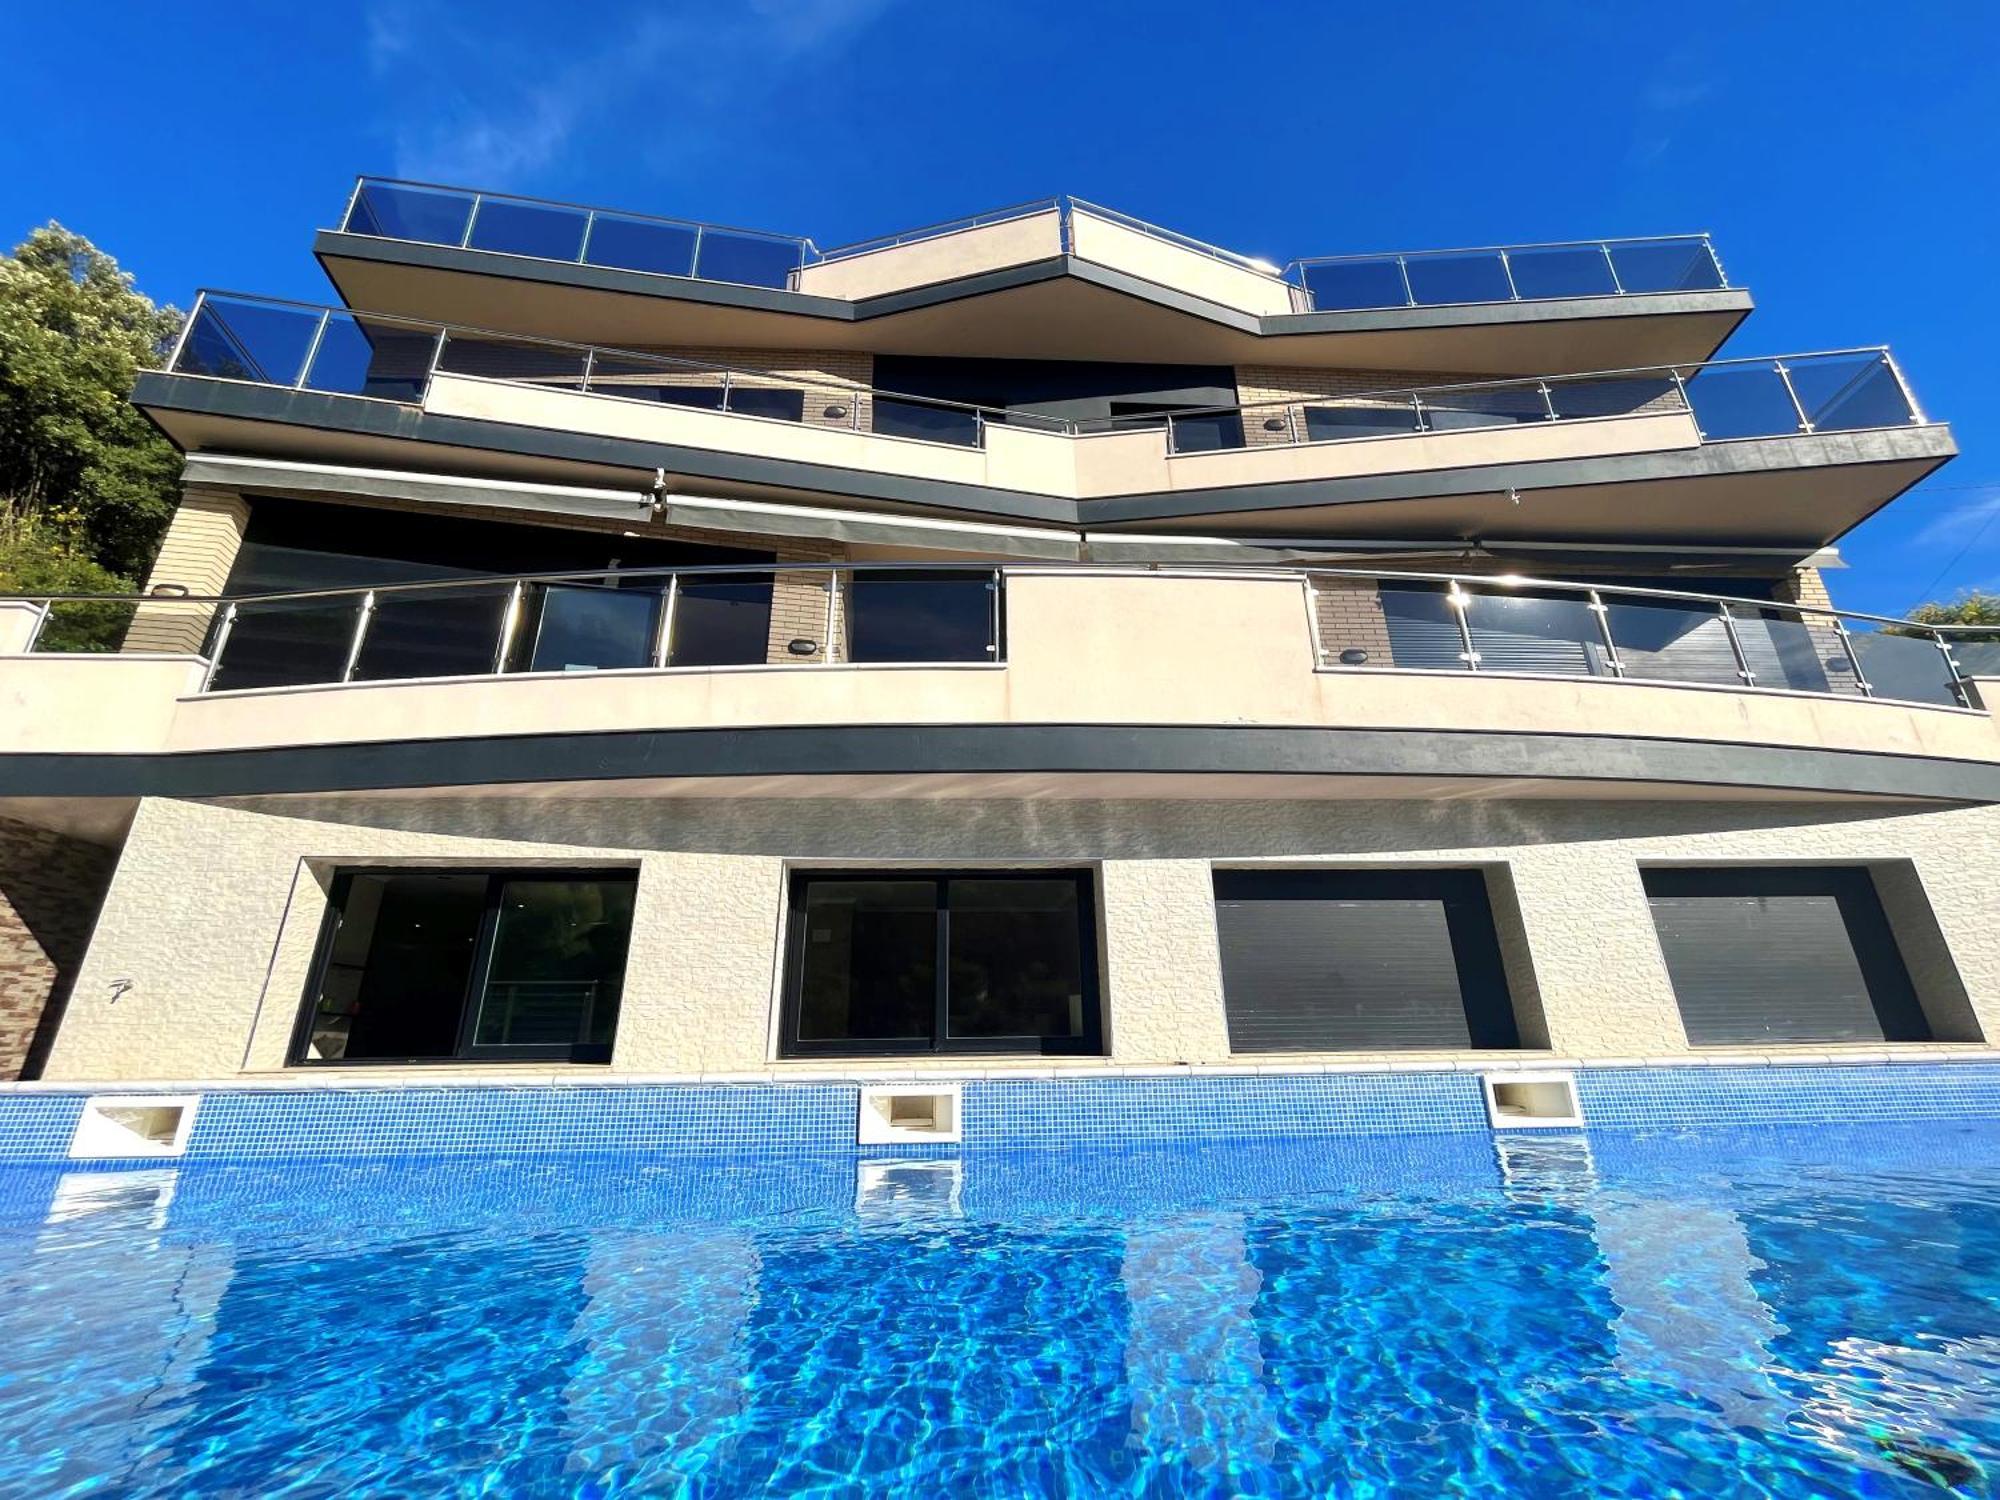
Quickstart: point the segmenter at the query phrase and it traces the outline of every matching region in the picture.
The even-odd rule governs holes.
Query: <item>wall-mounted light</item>
[[[823,416],[829,419],[846,419],[849,415],[849,409],[844,405],[836,403],[827,405],[823,410]]]
[[[1285,419],[1281,417],[1269,417],[1263,423],[1264,430],[1272,432],[1281,432],[1285,430],[1287,425]]]
[[[1339,660],[1343,665],[1354,666],[1365,665],[1369,659],[1369,652],[1363,648],[1347,648],[1340,653]]]
[[[787,644],[787,652],[794,656],[805,657],[817,654],[819,649],[817,641],[807,638],[793,638]]]
[[[186,585],[174,583],[161,583],[153,585],[149,591],[152,596],[159,597],[187,597],[191,592]]]

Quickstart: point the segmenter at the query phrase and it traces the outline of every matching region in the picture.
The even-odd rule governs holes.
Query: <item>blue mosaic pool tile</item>
[[[1466,1070],[1379,1073],[1238,1074],[967,1080],[963,1087],[964,1144],[916,1143],[859,1149],[854,1142],[859,1089],[853,1083],[518,1085],[491,1084],[210,1090],[203,1095],[186,1155],[193,1160],[432,1157],[604,1153],[718,1157],[935,1156],[1029,1149],[1136,1146],[1190,1141],[1271,1140],[1480,1132],[1488,1130],[1479,1075]],[[1827,1122],[2000,1119],[2000,1063],[1586,1068],[1575,1072],[1587,1127],[1594,1131]],[[0,1161],[60,1161],[65,1154],[84,1100],[80,1093],[0,1092]]]
[[[1587,1126],[1596,1129],[1661,1129],[1708,1125],[2000,1118],[2000,1064],[1954,1062],[1931,1065],[1906,1063],[1887,1064],[1594,1068],[1577,1070],[1578,1092]]]

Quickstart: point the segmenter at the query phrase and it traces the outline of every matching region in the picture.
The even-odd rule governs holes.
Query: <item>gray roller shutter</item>
[[[1518,1041],[1481,874],[1462,871],[1216,872],[1217,916],[1231,1047],[1235,1052],[1385,1050],[1516,1046]]]
[[[1929,1040],[1931,1034],[1865,868],[1648,870],[1643,879],[1689,1041],[1697,1045],[1776,1042]]]

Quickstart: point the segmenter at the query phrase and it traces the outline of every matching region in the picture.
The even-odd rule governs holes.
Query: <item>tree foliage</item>
[[[52,223],[35,231],[0,263],[0,592],[128,589],[147,564],[177,503],[178,456],[128,400],[138,370],[158,365],[182,323],[177,310],[157,307],[135,288],[133,278],[85,238]]]
[[[1931,625],[1956,625],[1995,626],[1995,632],[1960,639],[2000,640],[2000,592],[1973,590],[1949,602],[1928,602],[1911,611],[1908,618],[1917,623]]]

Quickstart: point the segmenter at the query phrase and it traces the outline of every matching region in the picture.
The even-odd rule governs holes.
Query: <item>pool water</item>
[[[70,1173],[27,1167],[0,1176],[0,1495],[418,1495],[1909,1496],[2000,1493],[2000,1123],[1922,1128],[1662,1136],[1406,1137],[913,1161],[564,1159],[292,1164]]]

